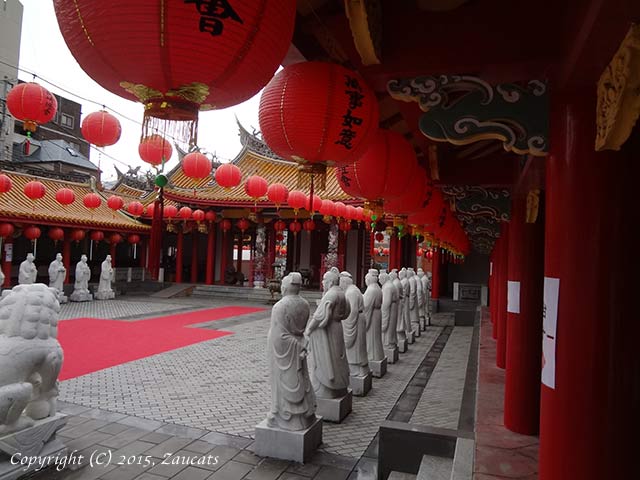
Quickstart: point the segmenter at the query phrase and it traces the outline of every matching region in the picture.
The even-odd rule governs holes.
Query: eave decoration
[[[381,63],[382,31],[381,25],[382,11],[381,0],[345,0],[345,10],[350,26],[355,46],[361,58],[363,65],[373,65]]]
[[[448,142],[457,145],[464,145],[482,140],[495,139],[503,142],[504,149],[521,155],[545,156],[548,152],[548,98],[546,82],[539,80],[531,80],[524,86],[506,83],[493,86],[481,79],[473,76],[442,75],[437,77],[429,76],[390,80],[387,85],[388,91],[393,98],[409,102],[417,101],[424,113],[418,125],[425,136],[435,141]]]
[[[597,127],[595,145],[596,151],[609,150],[619,150],[630,135],[640,114],[640,25],[632,25],[618,50],[598,81],[597,92],[597,110],[596,121]]]

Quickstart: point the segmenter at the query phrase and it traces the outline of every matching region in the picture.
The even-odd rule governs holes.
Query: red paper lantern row
[[[143,161],[153,166],[157,166],[169,160],[172,155],[172,147],[169,141],[160,135],[156,134],[143,138],[138,148],[139,155]]]
[[[75,200],[75,193],[72,189],[68,188],[60,188],[56,193],[55,197],[57,202],[62,205],[66,206],[72,204]]]
[[[90,235],[90,239],[95,242],[99,242],[103,240],[104,240],[105,234],[104,236],[104,232],[97,230],[93,231],[92,231]]]
[[[192,213],[192,215],[193,219],[197,222],[202,222],[205,218],[205,213],[203,210],[197,209]]]
[[[263,177],[256,175],[251,175],[247,180],[245,184],[245,191],[247,195],[256,200],[266,195],[269,187],[267,181]]]
[[[49,238],[55,242],[57,242],[64,239],[64,231],[62,228],[58,227],[54,227],[49,229],[48,234]]]
[[[83,198],[83,203],[85,207],[91,210],[95,210],[97,208],[101,205],[101,200],[100,196],[94,193],[87,193]]]
[[[358,213],[356,209],[356,208],[351,205],[346,205],[346,210],[345,219],[350,220],[358,220]]]
[[[311,197],[307,197],[305,206],[306,210],[312,213],[319,211],[323,201],[320,196],[314,194],[312,198],[313,198],[313,201],[311,205]]]
[[[178,215],[180,219],[186,220],[190,219],[192,217],[193,213],[191,208],[184,206],[186,207],[181,207],[178,212]]]
[[[117,244],[122,242],[123,238],[119,233],[112,233],[109,239],[111,244]]]
[[[138,217],[143,214],[144,210],[144,207],[142,203],[138,201],[133,201],[128,204],[126,208],[127,208],[128,213],[136,217]]]
[[[9,192],[11,190],[12,186],[12,182],[9,176],[8,176],[4,174],[0,174],[0,194]]]
[[[3,222],[5,223],[0,223],[0,238],[6,238],[12,236],[16,228],[12,225],[14,224]]]
[[[124,202],[122,198],[120,196],[116,195],[111,195],[107,200],[107,206],[111,209],[115,211],[120,209],[124,206]]]
[[[339,222],[339,228],[341,231],[345,233],[351,230],[351,221],[347,220],[343,220]]]
[[[24,187],[24,194],[32,200],[37,200],[43,197],[46,193],[46,188],[42,182],[38,181],[29,181]]]
[[[21,83],[15,86],[7,95],[6,100],[6,104],[11,114],[17,119],[23,121],[23,129],[29,132],[34,132],[38,125],[47,123],[53,119],[57,111],[57,101],[54,95],[40,85],[34,82],[28,83]]]
[[[37,227],[32,225],[33,226],[29,226],[23,230],[23,235],[28,239],[32,241],[36,240],[41,237],[41,232],[40,228]]]
[[[79,229],[75,229],[71,231],[70,236],[70,237],[73,241],[78,242],[82,241],[85,237],[86,233],[84,230]]]
[[[301,231],[302,227],[302,225],[297,220],[292,222],[289,225],[289,229],[294,235],[294,236]]]
[[[277,220],[274,224],[274,229],[276,232],[280,232],[285,230],[286,229],[286,225],[285,222],[281,220]]]
[[[334,216],[335,214],[335,203],[331,200],[326,199],[324,200],[323,200],[319,208],[319,213],[324,216]]]
[[[244,218],[241,218],[241,219],[237,221],[236,225],[241,231],[243,234],[250,226],[250,224],[248,220]]]
[[[205,220],[210,223],[216,222],[215,221],[217,217],[216,212],[211,210],[207,210],[205,214]]]
[[[231,221],[228,219],[223,219],[220,223],[221,228],[223,232],[226,232],[230,230],[232,226]]]
[[[205,178],[211,174],[212,164],[211,160],[203,154],[198,152],[193,152],[184,156],[182,163],[182,168],[184,175],[194,180],[199,180]]]
[[[178,213],[178,209],[176,206],[172,205],[165,205],[163,211],[164,217],[170,219],[175,218]]]
[[[133,244],[138,244],[140,241],[141,240],[139,235],[137,234],[130,234],[127,239],[130,244],[135,245]]]
[[[292,190],[289,194],[287,200],[288,205],[293,209],[296,215],[300,209],[304,208],[307,204],[307,197],[302,191],[296,190]]]
[[[340,219],[341,218],[345,218],[347,211],[346,205],[344,203],[337,201],[339,202],[334,202],[334,216]]]
[[[226,189],[230,189],[235,187],[239,185],[241,181],[242,175],[241,170],[236,165],[229,163],[223,164],[216,169],[214,176],[216,182],[222,187]]]
[[[288,196],[289,192],[287,186],[281,183],[274,183],[268,187],[267,193],[267,197],[269,201],[275,204],[277,208],[280,208],[280,205],[287,201]]]
[[[155,207],[154,203],[149,203],[144,209],[143,215],[153,218]]]
[[[303,224],[303,229],[309,233],[315,230],[316,226],[314,221],[311,219],[307,219]]]
[[[81,126],[82,135],[90,143],[99,147],[109,146],[115,144],[120,138],[122,130],[119,120],[116,117],[105,110],[101,110],[87,115],[83,120]]]

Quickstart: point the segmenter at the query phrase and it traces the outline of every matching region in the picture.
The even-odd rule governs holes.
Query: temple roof
[[[90,228],[100,228],[124,231],[148,231],[150,227],[136,220],[123,212],[114,212],[106,205],[107,192],[101,192],[94,189],[93,185],[39,177],[13,172],[2,172],[11,178],[14,187],[8,192],[0,195],[0,219],[28,223],[40,223],[64,226],[82,226]],[[44,197],[36,201],[32,201],[23,194],[25,184],[33,180],[37,180],[45,184],[46,192]],[[71,205],[63,206],[56,201],[55,194],[61,188],[70,188],[76,195],[75,201]],[[85,207],[83,203],[83,196],[91,192],[100,194],[103,200],[100,206],[92,211]]]

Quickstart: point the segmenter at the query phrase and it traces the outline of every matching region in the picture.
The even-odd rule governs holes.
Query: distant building
[[[23,7],[18,0],[0,0],[0,161],[11,161],[14,126],[14,120],[6,108],[5,99],[7,93],[17,82],[20,45]]]

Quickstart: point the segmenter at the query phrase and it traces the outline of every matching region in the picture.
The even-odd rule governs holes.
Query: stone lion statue
[[[29,427],[37,420],[55,415],[58,390],[58,376],[63,362],[63,351],[57,339],[57,325],[60,308],[56,290],[43,284],[28,284],[15,286],[11,291],[3,293],[0,303],[0,436]]]

